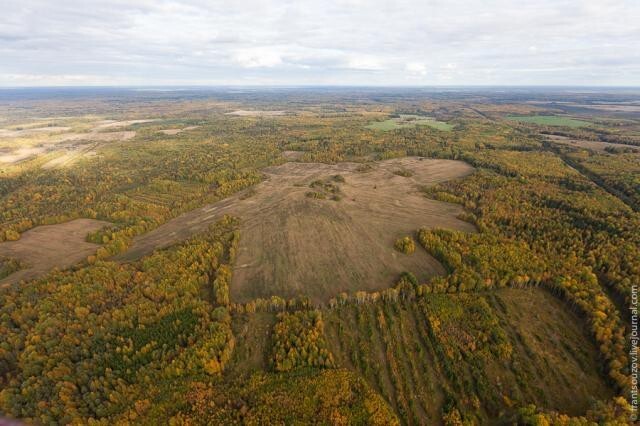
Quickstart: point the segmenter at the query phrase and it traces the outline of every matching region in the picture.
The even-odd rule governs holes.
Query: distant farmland
[[[541,125],[554,126],[564,126],[574,128],[589,126],[592,123],[568,117],[561,116],[539,115],[532,115],[530,116],[507,116],[508,120]]]
[[[453,125],[440,121],[433,119],[435,118],[416,115],[403,114],[398,117],[392,118],[384,121],[374,122],[366,126],[367,129],[382,131],[388,131],[403,128],[409,128],[417,125],[426,126],[443,131],[452,131]]]

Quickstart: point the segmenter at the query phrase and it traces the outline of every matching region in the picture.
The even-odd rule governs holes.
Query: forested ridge
[[[17,240],[26,229],[79,217],[104,219],[114,224],[87,237],[102,246],[82,264],[19,285],[0,288],[0,414],[38,424],[446,424],[630,424],[628,318],[632,287],[640,278],[640,216],[637,210],[639,153],[598,151],[549,144],[536,126],[499,120],[489,107],[482,117],[456,103],[377,100],[326,102],[292,99],[263,102],[275,109],[297,108],[297,113],[275,117],[228,117],[206,107],[198,120],[177,120],[177,124],[198,124],[198,129],[171,137],[157,133],[163,123],[142,124],[135,139],[106,145],[97,156],[65,169],[47,170],[28,166],[0,179],[0,239]],[[109,256],[126,251],[133,238],[188,210],[222,199],[264,179],[259,169],[285,161],[282,152],[297,152],[301,162],[359,162],[364,171],[376,160],[413,156],[462,160],[476,168],[474,173],[462,179],[414,189],[425,197],[463,206],[462,219],[475,225],[477,233],[425,228],[395,237],[388,246],[393,256],[415,256],[425,250],[442,264],[447,274],[420,283],[414,270],[398,275],[396,285],[381,291],[333,294],[326,304],[311,304],[300,282],[300,296],[289,300],[276,296],[238,304],[229,293],[239,242],[239,218],[225,216],[203,233],[130,263],[114,262]],[[449,132],[418,125],[380,133],[365,126],[394,112],[430,114],[453,125]],[[341,199],[340,174],[327,181],[313,181],[308,197]],[[266,332],[255,332],[250,343],[239,341],[262,316],[271,319]],[[0,278],[22,267],[16,259],[0,259]],[[597,139],[605,124],[592,130],[564,129],[568,134]],[[633,145],[634,136],[611,130],[608,136]],[[501,114],[520,110],[507,104]],[[411,176],[411,170],[398,170],[397,176]]]

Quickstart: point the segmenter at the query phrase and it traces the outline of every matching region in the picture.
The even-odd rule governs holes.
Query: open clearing
[[[55,141],[55,145],[48,145],[50,152],[60,155],[53,159],[48,161],[42,165],[42,169],[52,169],[70,166],[81,158],[96,155],[99,148],[102,142],[121,141],[129,140],[136,136],[136,132],[132,131],[110,132],[100,133],[93,131],[89,133],[69,134],[64,136],[66,137],[59,141]]]
[[[24,137],[36,134],[41,134],[54,133],[65,132],[71,129],[70,127],[54,126],[48,126],[46,127],[30,128],[14,129],[16,130],[8,129],[0,129],[0,138],[13,138]]]
[[[19,148],[13,151],[6,153],[0,152],[0,163],[16,163],[37,155],[45,151],[45,148],[41,147],[26,147],[22,148]]]
[[[562,102],[556,101],[552,102],[546,101],[527,101],[524,103],[546,105],[559,104],[566,106],[589,109],[612,112],[640,112],[640,103],[636,101],[622,101],[610,102],[592,103],[584,104],[586,103],[566,102]]]
[[[555,126],[564,126],[574,128],[589,126],[591,123],[583,120],[579,120],[569,117],[561,116],[539,115],[532,115],[528,116],[506,116],[508,120],[540,125]]]
[[[582,414],[589,408],[593,398],[607,399],[613,395],[612,389],[600,373],[598,366],[598,352],[580,318],[568,309],[564,303],[542,288],[502,289],[494,292],[473,295],[477,302],[468,303],[470,295],[433,295],[433,303],[428,301],[430,315],[443,323],[441,333],[450,336],[451,340],[434,338],[433,334],[427,332],[429,319],[411,302],[392,309],[383,305],[347,306],[325,312],[325,329],[328,343],[338,365],[361,373],[378,392],[398,411],[398,394],[410,395],[413,403],[408,407],[417,417],[430,419],[426,424],[439,424],[446,386],[452,386],[449,375],[442,367],[443,361],[433,348],[443,343],[446,348],[465,342],[465,333],[473,333],[478,323],[468,319],[474,317],[474,312],[464,311],[460,318],[451,320],[450,310],[439,308],[446,305],[440,299],[447,298],[453,307],[462,304],[469,309],[487,303],[491,317],[495,319],[513,349],[511,361],[505,361],[489,352],[473,378],[467,369],[466,360],[458,360],[452,368],[460,375],[467,378],[466,383],[482,382],[486,393],[483,398],[508,396],[512,400],[528,401],[542,407],[575,415]],[[386,321],[379,321],[383,311],[387,316]],[[391,365],[389,354],[395,359]]]
[[[42,165],[42,169],[52,169],[70,166],[78,160],[84,157],[88,157],[96,155],[99,148],[103,142],[120,141],[130,140],[136,136],[136,132],[132,131],[110,132],[100,133],[93,131],[89,133],[69,134],[61,141],[56,142],[56,145],[49,145],[51,153],[59,154],[59,156],[48,161]],[[62,143],[67,141],[72,143]]]
[[[523,369],[528,377],[534,377],[528,382],[534,392],[546,396],[550,400],[546,405],[540,400],[538,404],[577,415],[589,409],[592,397],[606,399],[614,396],[611,387],[603,377],[598,366],[598,351],[580,317],[567,308],[567,303],[543,289],[529,288],[527,289],[504,289],[487,297],[503,327],[507,332],[516,352],[522,360]],[[507,373],[495,371],[496,380],[505,379]]]
[[[182,132],[196,129],[200,127],[201,126],[187,126],[189,127],[181,128],[183,129],[179,128],[166,129],[160,130],[160,133],[162,133],[166,135],[176,135]]]
[[[322,302],[343,291],[378,290],[392,285],[402,271],[411,271],[421,280],[444,272],[443,267],[423,249],[419,249],[412,255],[399,254],[392,246],[398,237],[412,234],[420,227],[436,227],[474,231],[474,226],[457,218],[462,211],[461,206],[427,199],[419,190],[418,185],[430,185],[470,174],[474,169],[464,162],[412,157],[371,163],[366,167],[357,163],[342,163],[334,165],[311,163],[290,163],[265,169],[267,180],[254,187],[221,201],[187,213],[136,239],[129,251],[117,257],[121,260],[133,260],[182,240],[204,230],[224,214],[239,216],[242,220],[241,237],[231,288],[232,301],[245,302],[255,298],[276,295],[288,298],[299,295],[307,295],[317,302]],[[397,175],[398,171],[405,171],[409,177]]]
[[[93,144],[86,146],[79,146],[60,153],[61,155],[53,159],[48,161],[41,166],[42,169],[56,169],[70,166],[78,160],[84,157],[91,157],[97,154],[95,150],[99,144]]]
[[[401,114],[400,116],[383,121],[374,122],[364,127],[373,130],[384,131],[388,131],[403,128],[409,128],[414,127],[417,125],[426,126],[443,131],[448,131],[452,130],[454,126],[445,122],[435,120],[433,117],[405,114]]]
[[[55,157],[41,165],[45,169],[51,169],[69,166],[79,159],[94,154],[102,142],[123,141],[130,140],[136,136],[136,131],[108,131],[109,129],[134,124],[150,122],[155,120],[137,120],[123,121],[103,120],[93,124],[87,132],[70,131],[73,127],[51,126],[42,127],[40,123],[25,124],[15,129],[0,129],[0,141],[4,141],[0,147],[0,166],[5,163],[6,167],[45,155]]]
[[[605,152],[606,147],[632,150],[638,152],[640,151],[640,147],[631,145],[598,141],[575,139],[557,135],[543,135],[552,142],[570,146],[588,149],[601,152]]]
[[[159,119],[141,119],[137,120],[128,120],[124,121],[108,120],[104,120],[99,123],[96,127],[96,129],[107,129],[121,127],[126,127],[131,125],[148,123],[152,122],[159,121]]]
[[[225,115],[231,115],[251,117],[270,116],[281,116],[287,113],[285,112],[287,111],[277,110],[238,110],[226,113]]]
[[[570,103],[569,105],[583,108],[614,112],[640,112],[640,105],[636,104],[626,104],[626,105],[622,103],[618,104],[574,104]]]
[[[34,139],[25,141],[13,142],[0,148],[0,163],[13,164],[38,157],[45,154],[58,155],[41,166],[46,169],[57,168],[70,165],[78,159],[95,153],[101,143],[105,142],[124,141],[130,140],[136,136],[136,131],[122,131],[100,132],[95,128],[86,133],[65,133],[52,135],[43,139]]]
[[[85,241],[86,235],[110,224],[106,222],[92,219],[78,219],[59,224],[39,226],[23,233],[19,241],[9,241],[0,243],[0,257],[16,258],[28,266],[12,274],[0,281],[0,285],[8,285],[16,283],[22,280],[28,280],[36,278],[45,274],[55,267],[62,269],[76,264],[95,252],[99,245]]]
[[[87,133],[71,133],[65,134],[54,140],[57,143],[61,142],[86,140],[89,141],[105,142],[114,141],[124,141],[129,140],[136,136],[136,131],[126,131],[104,132],[97,132],[95,129]]]

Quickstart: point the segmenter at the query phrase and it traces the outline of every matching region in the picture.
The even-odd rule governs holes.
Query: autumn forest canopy
[[[640,269],[640,96],[636,89],[564,89],[276,88],[148,90],[90,88],[82,89],[0,89],[0,417],[32,424],[276,424],[481,425],[485,424],[562,425],[630,425],[637,414],[637,354],[632,347]]]

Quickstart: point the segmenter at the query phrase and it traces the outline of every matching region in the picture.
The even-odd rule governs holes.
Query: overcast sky
[[[159,0],[2,0],[0,15],[0,86],[137,85],[527,85],[640,85],[640,0],[458,0],[388,1],[366,0],[263,1]]]

